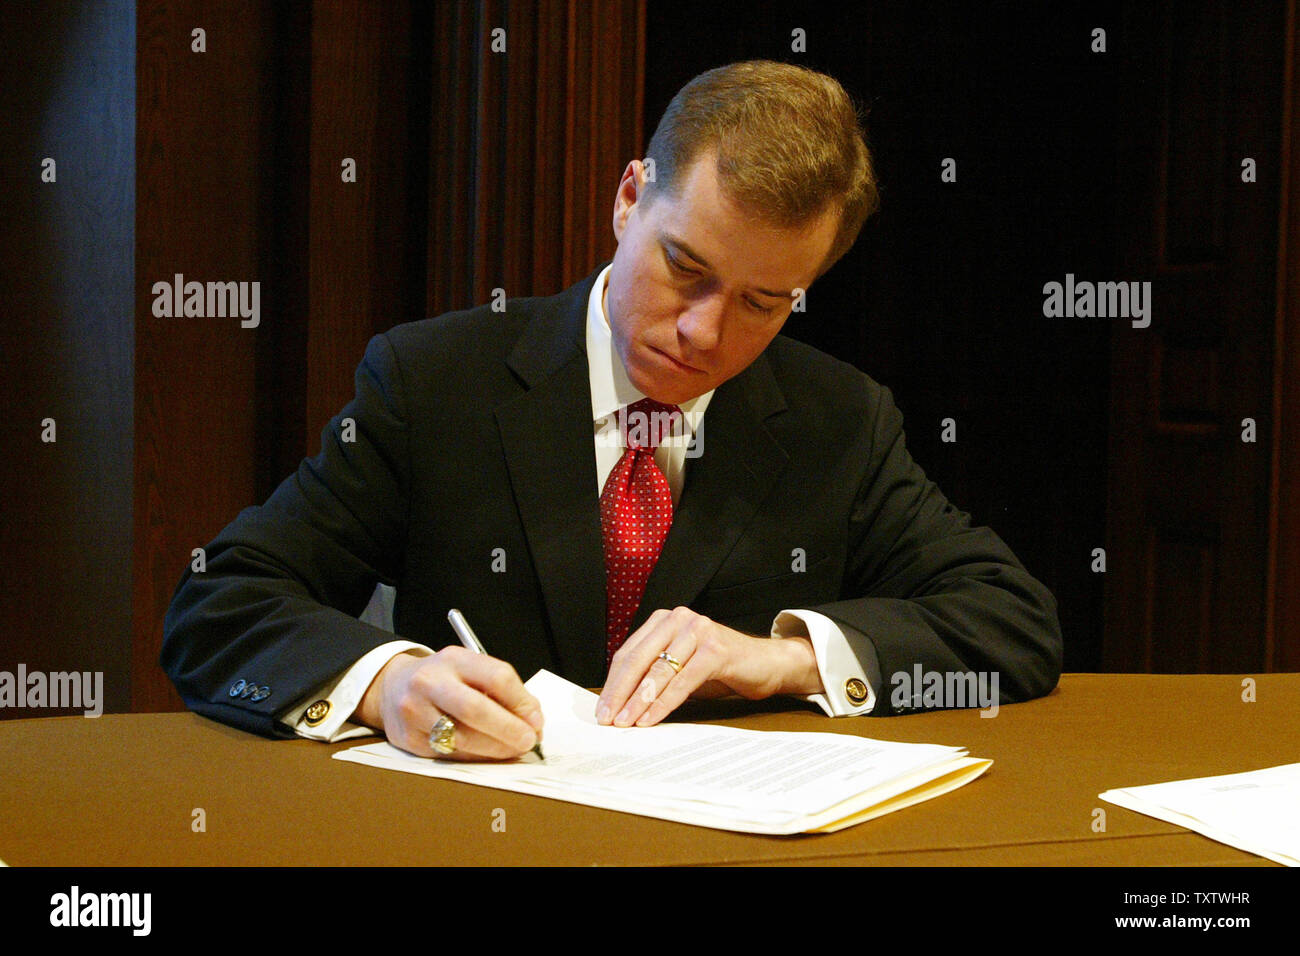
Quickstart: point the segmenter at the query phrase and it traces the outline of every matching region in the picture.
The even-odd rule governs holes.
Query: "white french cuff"
[[[803,699],[818,704],[828,716],[854,716],[871,713],[877,697],[846,637],[835,622],[823,614],[806,609],[788,609],[778,613],[772,625],[770,637],[807,636],[811,641],[825,693],[798,695]],[[850,688],[855,692],[856,700],[850,696]]]
[[[409,641],[396,640],[386,643],[371,650],[338,678],[321,686],[301,700],[300,704],[286,714],[282,720],[300,736],[321,741],[331,742],[378,734],[375,729],[349,720],[374,678],[389,660],[402,652],[411,652],[419,656],[431,656],[434,652],[429,647]]]

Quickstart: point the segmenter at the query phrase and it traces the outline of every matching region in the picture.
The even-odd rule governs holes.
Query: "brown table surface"
[[[1256,675],[1255,702],[1243,702],[1241,675],[1070,675],[1049,698],[1003,708],[991,719],[972,711],[946,711],[883,719],[830,719],[792,702],[692,702],[685,717],[751,728],[827,732],[960,746],[995,763],[985,775],[955,792],[834,834],[770,837],[707,829],[331,760],[331,753],[366,741],[332,744],[262,739],[187,713],[115,715],[0,721],[0,859],[13,866],[186,865],[620,865],[765,864],[854,865],[1273,865],[1267,860],[1097,799],[1106,789],[1251,770],[1300,761],[1300,674]],[[192,830],[196,807],[204,812],[205,832]],[[1093,832],[1096,809],[1104,809],[1105,832]]]

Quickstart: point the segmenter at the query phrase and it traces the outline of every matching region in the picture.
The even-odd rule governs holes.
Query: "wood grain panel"
[[[131,2],[112,0],[92,4],[55,0],[49,3],[6,5],[0,33],[0,147],[0,350],[5,370],[0,385],[0,487],[4,491],[0,529],[0,670],[17,683],[20,664],[28,673],[74,672],[100,677],[99,707],[116,712],[129,707],[132,639],[133,273],[135,18]],[[68,708],[20,708],[12,698],[0,704],[0,719],[85,713],[95,702]],[[54,440],[48,442],[45,421],[53,420]]]
[[[1273,456],[1270,478],[1270,539],[1266,654],[1273,670],[1300,671],[1300,198],[1295,194],[1300,185],[1300,100],[1296,86],[1300,73],[1300,43],[1296,42],[1300,21],[1296,0],[1287,3],[1285,78],[1281,164],[1281,202],[1274,348],[1277,359],[1273,372]]]
[[[534,128],[538,144],[534,156],[534,181],[537,186],[532,195],[531,241],[533,248],[530,287],[538,293],[562,288],[564,284],[566,251],[563,239],[569,208],[552,201],[553,192],[564,189],[566,159],[563,147],[568,111],[567,82],[558,79],[565,76],[568,62],[568,16],[569,0],[542,0],[538,5],[536,25],[538,82],[535,101],[536,111]],[[542,82],[540,77],[550,77],[552,81]]]
[[[1121,129],[1120,166],[1128,171],[1119,200],[1121,230],[1130,238],[1120,262],[1126,279],[1151,279],[1154,303],[1150,328],[1116,327],[1112,339],[1112,396],[1105,665],[1109,670],[1181,660],[1188,669],[1224,671],[1260,669],[1270,665],[1264,644],[1269,539],[1268,484],[1271,463],[1273,323],[1267,297],[1275,285],[1271,253],[1278,197],[1277,158],[1283,47],[1279,11],[1264,2],[1229,7],[1219,0],[1128,7],[1124,29],[1135,61],[1160,63],[1160,75],[1133,85]],[[1249,155],[1262,170],[1256,183],[1241,182],[1240,160]],[[1152,633],[1188,643],[1153,649],[1147,640]],[[1187,535],[1212,549],[1212,556],[1189,549]],[[1246,440],[1242,422],[1255,421],[1255,441]]]
[[[137,24],[136,406],[133,709],[142,710],[181,709],[181,701],[157,666],[163,615],[193,548],[202,546],[241,509],[258,498],[259,427],[257,394],[259,349],[271,316],[263,312],[261,328],[241,328],[238,318],[155,318],[151,285],[179,274],[198,281],[263,281],[260,251],[273,210],[261,202],[270,188],[263,152],[274,104],[272,87],[263,82],[274,54],[275,20],[268,2],[232,7],[189,0],[138,3]],[[191,30],[205,29],[207,52],[191,52]]]
[[[478,26],[474,4],[442,4],[435,9],[432,39],[432,88],[429,117],[428,234],[425,238],[428,249],[428,287],[426,313],[432,315],[473,304],[474,249],[472,239],[473,178],[475,115],[471,108],[476,94],[477,51],[475,46]]]
[[[1208,668],[1214,625],[1212,612],[1216,558],[1214,542],[1190,537],[1182,529],[1154,528],[1148,533],[1147,550],[1149,579],[1147,590],[1149,605],[1146,615],[1144,670],[1156,673],[1201,673]]]
[[[497,170],[498,191],[502,198],[499,233],[496,237],[502,258],[500,278],[507,295],[527,294],[533,287],[533,260],[536,250],[531,241],[534,197],[545,188],[535,173],[540,144],[534,132],[540,94],[538,83],[538,60],[540,55],[537,18],[540,12],[533,4],[509,3],[505,16],[506,35],[511,41],[504,58],[499,58],[504,66],[502,123],[504,145]]]
[[[317,451],[319,430],[354,395],[353,373],[369,339],[376,332],[420,315],[408,301],[407,244],[424,245],[419,235],[413,235],[407,163],[411,145],[409,108],[413,70],[409,39],[412,27],[409,4],[316,3],[311,24],[310,169],[310,226],[306,252],[310,275],[306,351],[306,414],[310,453]],[[344,182],[341,164],[346,157],[356,161],[356,182]]]
[[[317,446],[319,430],[352,396],[354,371],[370,335],[406,321],[483,301],[499,285],[511,295],[556,292],[594,266],[592,195],[608,196],[599,215],[605,232],[616,178],[596,186],[589,177],[596,153],[614,174],[634,154],[640,132],[639,97],[644,7],[633,0],[595,6],[559,0],[536,4],[490,0],[447,3],[393,2],[252,3],[239,8],[188,0],[141,0],[138,27],[136,382],[132,680],[135,709],[176,709],[181,703],[156,665],[165,610],[192,550],[206,543],[243,508],[260,502]],[[201,281],[259,281],[263,314],[258,329],[241,329],[237,319],[162,319],[152,316],[151,282],[178,274]],[[569,99],[573,51],[581,50],[583,100]],[[596,89],[606,89],[621,108],[608,117],[597,112]],[[490,52],[490,29],[506,27],[507,51]],[[207,53],[191,53],[191,29],[206,30]],[[356,183],[341,180],[343,158],[357,161]]]
[[[1166,65],[1164,143],[1165,160],[1162,166],[1162,209],[1159,258],[1163,266],[1216,261],[1224,255],[1224,192],[1227,85],[1227,36],[1224,6],[1216,1],[1166,4],[1164,59]]]
[[[1163,338],[1156,336],[1153,341],[1153,367],[1152,426],[1154,430],[1166,433],[1191,433],[1214,434],[1218,429],[1219,383],[1218,350],[1208,347],[1166,345]]]

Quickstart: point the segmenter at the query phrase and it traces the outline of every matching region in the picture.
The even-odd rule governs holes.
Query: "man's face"
[[[839,223],[836,212],[828,212],[805,227],[785,229],[766,224],[735,205],[720,189],[713,154],[705,151],[682,175],[674,192],[659,190],[648,207],[645,201],[644,166],[637,160],[629,164],[618,187],[613,224],[618,244],[604,301],[614,343],[633,385],[645,395],[667,404],[678,404],[714,388],[748,367],[781,329],[793,306],[792,290],[809,288],[829,251]]]

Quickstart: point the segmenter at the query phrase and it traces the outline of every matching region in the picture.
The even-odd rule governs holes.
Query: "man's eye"
[[[684,275],[696,275],[695,270],[689,269],[676,258],[669,254],[666,258],[673,270]]]
[[[751,309],[760,314],[767,315],[771,314],[774,310],[774,307],[766,307],[754,300],[751,299],[746,301]]]

